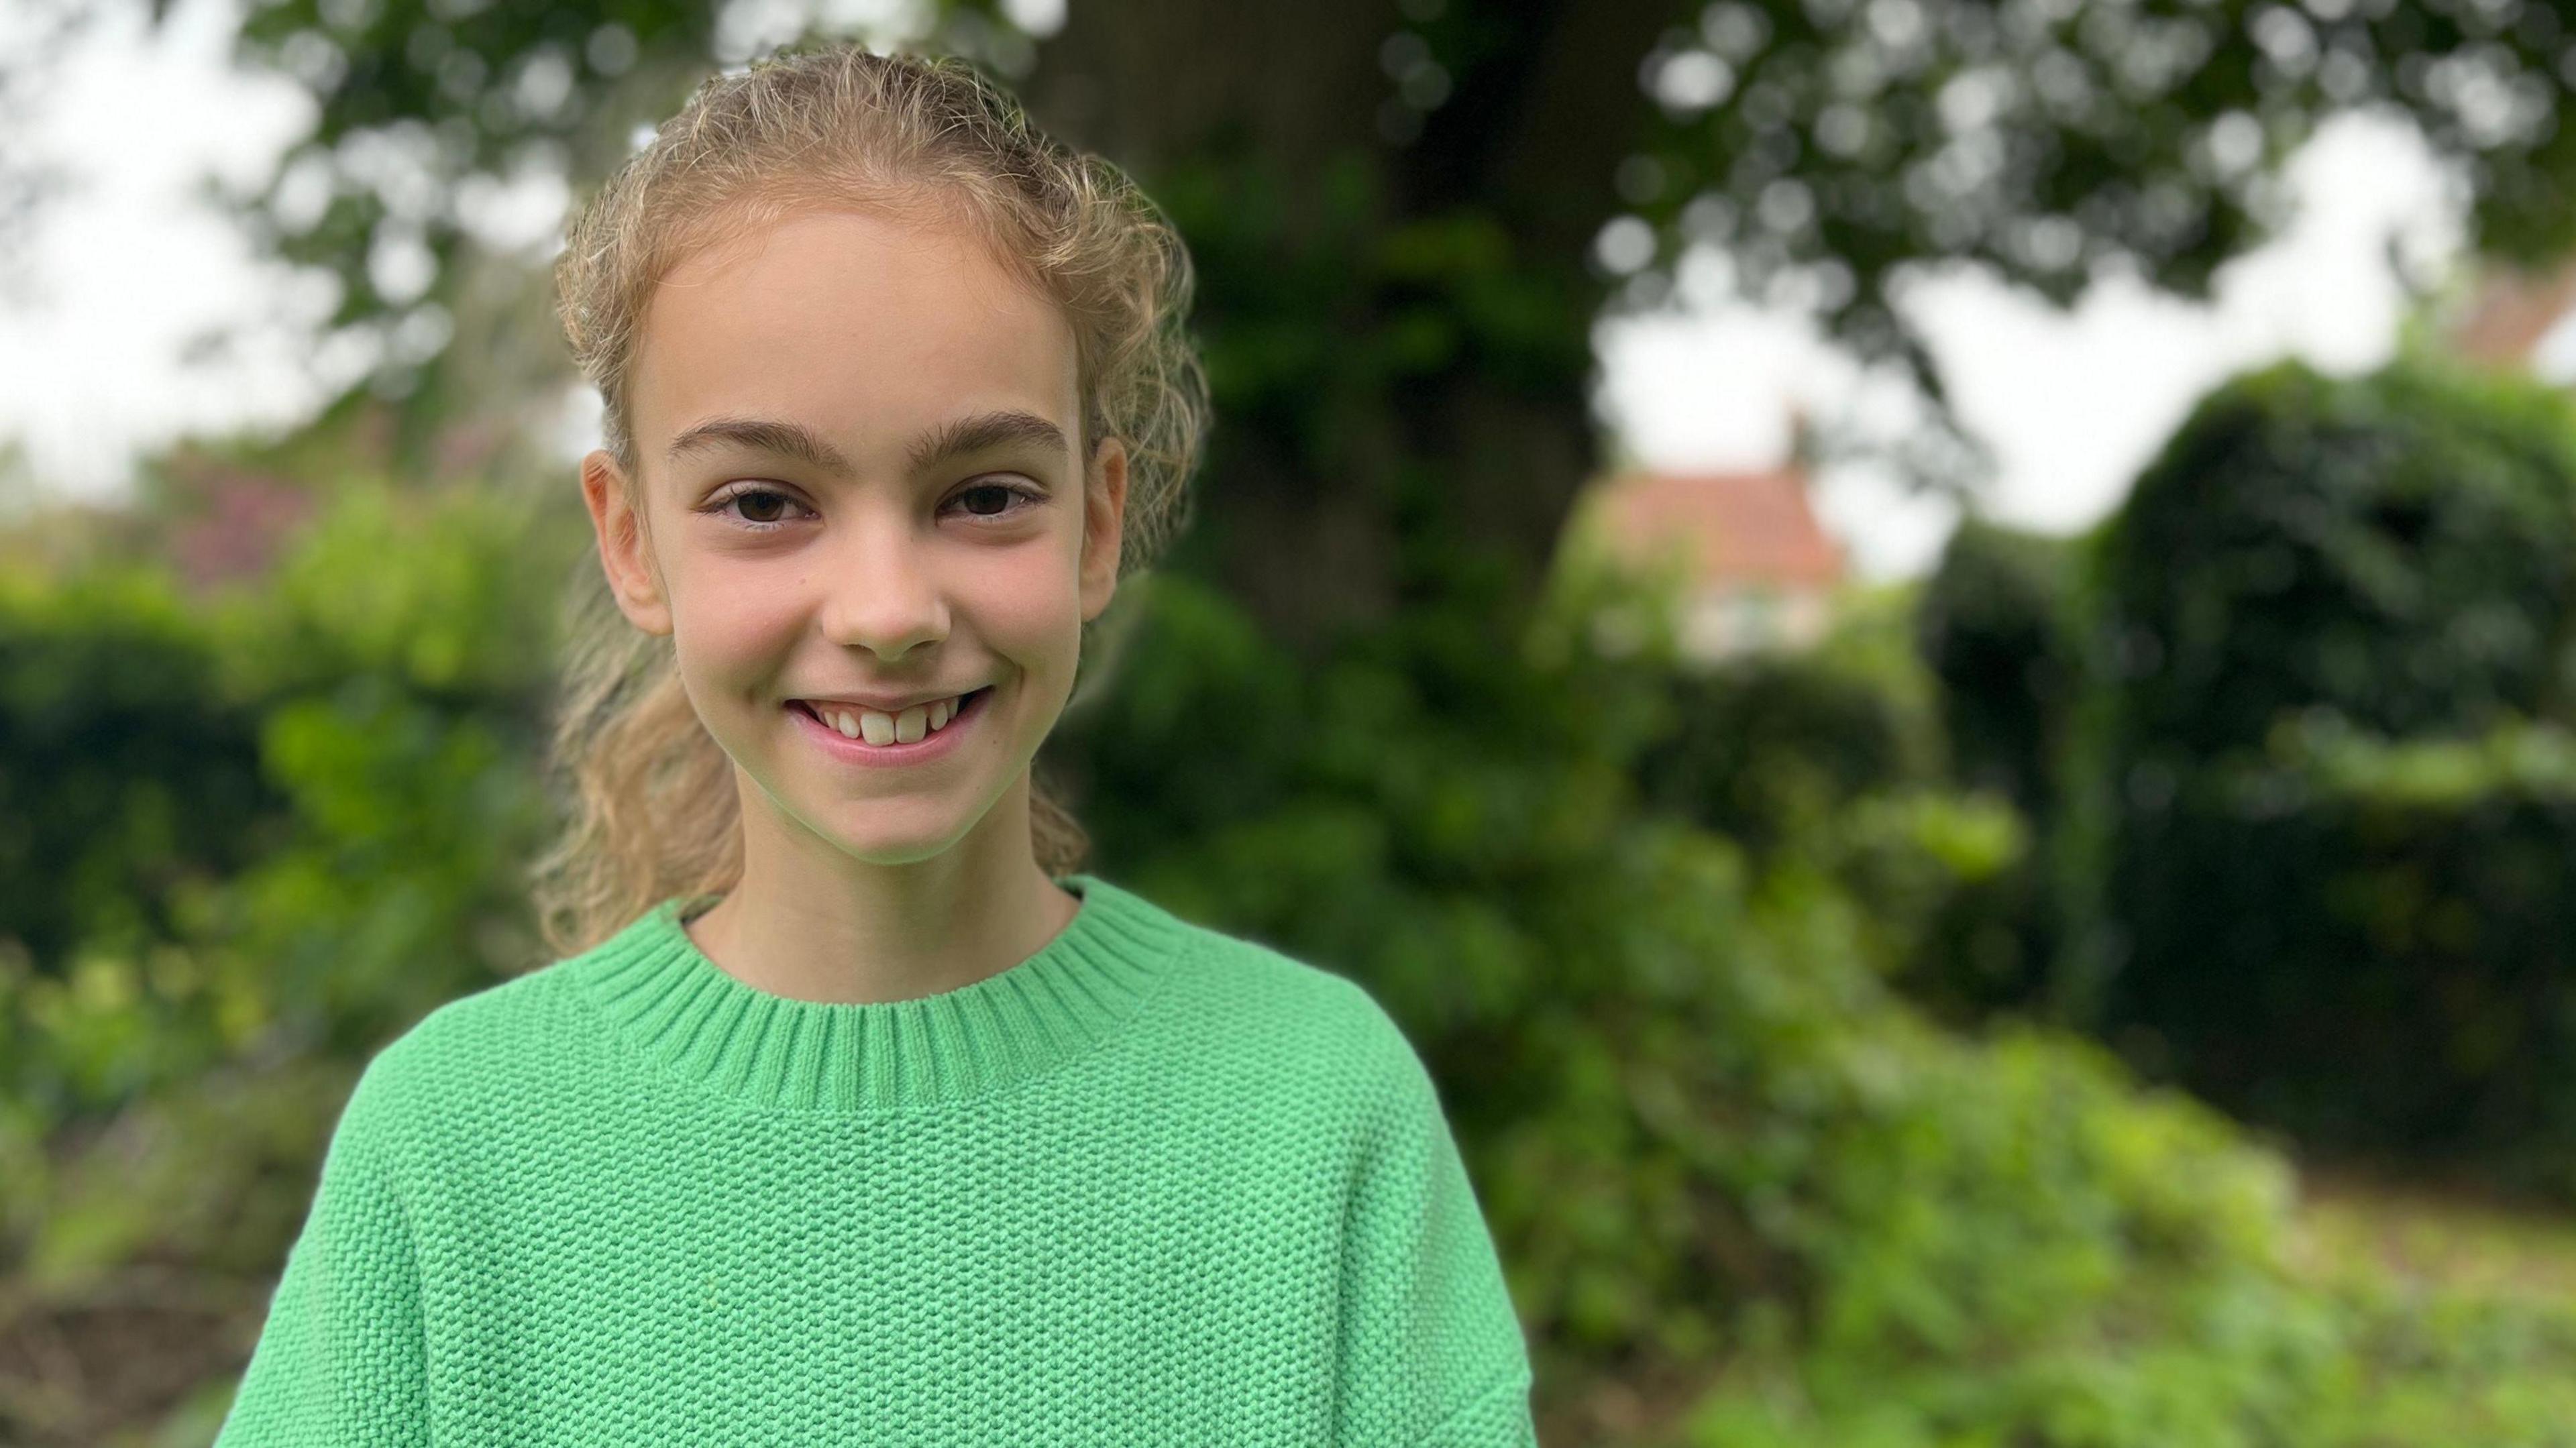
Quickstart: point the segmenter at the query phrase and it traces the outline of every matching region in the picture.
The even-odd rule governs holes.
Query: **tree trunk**
[[[1201,268],[1196,328],[1206,341],[1218,412],[1195,525],[1176,557],[1233,592],[1291,647],[1320,648],[1339,626],[1366,627],[1447,584],[1425,561],[1460,546],[1489,554],[1515,604],[1535,596],[1573,498],[1595,466],[1588,335],[1603,293],[1585,260],[1594,231],[1618,206],[1611,179],[1644,120],[1636,66],[1679,10],[1667,0],[1471,5],[1412,27],[1384,0],[1210,6],[1197,0],[1077,0],[1023,90],[1037,119],[1060,137],[1118,160],[1175,216]],[[1449,71],[1449,93],[1406,142],[1381,135],[1380,117],[1399,89],[1380,59],[1390,35],[1411,28]]]

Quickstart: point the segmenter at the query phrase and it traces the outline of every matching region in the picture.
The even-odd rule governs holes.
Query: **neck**
[[[1081,903],[1040,868],[1031,850],[1026,770],[955,846],[920,860],[891,864],[854,860],[835,843],[779,816],[765,793],[743,778],[744,873],[738,885],[684,927],[702,954],[733,978],[775,995],[811,1002],[882,1003],[940,994],[996,975],[1037,953],[1071,921]]]

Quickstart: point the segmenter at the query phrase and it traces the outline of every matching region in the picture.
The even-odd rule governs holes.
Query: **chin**
[[[963,829],[928,827],[916,830],[902,829],[898,822],[884,819],[881,812],[864,823],[853,820],[838,829],[825,821],[812,826],[819,836],[831,842],[846,858],[877,865],[903,865],[935,858],[952,850],[965,834]]]

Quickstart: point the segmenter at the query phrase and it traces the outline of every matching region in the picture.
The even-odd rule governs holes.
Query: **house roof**
[[[2529,361],[2539,343],[2576,305],[2576,263],[2565,263],[2536,272],[2499,268],[2482,277],[2452,331],[2453,344],[2465,355],[2483,362],[2512,364]]]
[[[1794,466],[1770,470],[1694,473],[1630,472],[1603,481],[1599,501],[1606,540],[1624,557],[1637,558],[1680,538],[1693,584],[1703,587],[1756,583],[1792,587],[1828,587],[1843,578],[1846,550],[1824,530],[1811,506],[1804,472]]]

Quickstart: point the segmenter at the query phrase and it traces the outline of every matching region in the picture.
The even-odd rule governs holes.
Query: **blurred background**
[[[1309,0],[1292,7],[1157,0],[21,1],[0,11],[0,1444],[203,1445],[219,1425],[358,1068],[430,1008],[544,962],[522,876],[558,808],[542,764],[560,594],[595,558],[575,479],[599,412],[564,357],[546,273],[565,212],[707,74],[814,35],[964,54],[1014,86],[1048,128],[1133,170],[1192,245],[1217,421],[1194,526],[1166,565],[1123,586],[1110,656],[1039,757],[1091,834],[1093,867],[1187,916],[1365,981],[1431,1062],[1531,1337],[1544,1442],[1718,1448],[2378,1448],[2576,1443],[2576,217],[2576,8],[2508,0]]]

